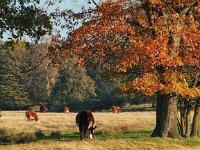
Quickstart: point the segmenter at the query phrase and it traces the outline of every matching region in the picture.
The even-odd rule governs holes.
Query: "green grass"
[[[152,130],[142,130],[138,131],[135,131],[125,132],[114,134],[106,133],[96,133],[95,135],[95,139],[91,140],[86,139],[82,142],[84,143],[84,141],[91,143],[99,142],[101,143],[103,142],[108,143],[111,141],[127,141],[124,143],[128,143],[134,145],[141,145],[147,147],[145,146],[153,147],[153,149],[171,149],[169,148],[175,149],[179,146],[183,146],[186,150],[187,148],[192,149],[200,148],[199,146],[200,144],[200,138],[187,138],[189,139],[183,138],[177,139],[161,138],[157,138],[151,137]],[[56,133],[56,134],[49,131],[41,131],[45,134],[39,136],[36,140],[30,141],[27,143],[37,144],[41,143],[41,144],[45,143],[60,142],[80,142],[79,137],[79,133],[77,132],[60,132]],[[14,143],[8,143],[5,145],[9,145]],[[16,144],[20,144],[18,141]],[[15,136],[18,135],[17,133]]]
[[[105,140],[112,139],[110,140],[117,139],[134,139],[139,140],[141,138],[150,137],[152,132],[153,131],[134,131],[130,132],[126,132],[115,134],[96,134],[96,139],[99,140]]]
[[[41,137],[38,137],[36,142],[46,141],[50,140],[65,141],[70,141],[79,140],[79,134],[76,132],[70,132],[72,133],[66,132],[61,132],[60,135],[54,136],[50,133],[52,132],[46,132],[46,135]]]
[[[95,140],[100,141],[110,140],[121,139],[131,139],[140,140],[142,138],[149,138],[151,134],[152,131],[134,131],[130,132],[127,132],[115,134],[110,134],[96,133],[95,136]],[[31,141],[31,139],[27,142],[37,142],[53,140],[58,141],[74,141],[79,140],[79,133],[75,132],[59,132],[59,134],[56,134],[54,132],[45,131],[41,131],[43,132],[43,135],[40,135],[35,141],[35,139]],[[17,142],[11,140],[11,141],[4,142],[1,144],[10,144],[15,143]],[[17,139],[18,134],[12,134],[12,137],[16,137]],[[55,134],[51,134],[53,133]],[[17,143],[19,143],[18,141]],[[22,143],[24,143],[23,141]]]
[[[127,132],[116,134],[110,134],[96,133],[95,136],[95,140],[101,141],[103,140],[107,140],[124,139],[132,139],[139,140],[141,138],[149,138],[151,135],[152,131],[133,131],[131,132]],[[38,137],[36,141],[37,142],[42,141],[53,140],[66,141],[70,141],[79,140],[79,133],[75,132],[70,132],[72,133],[66,132],[61,132],[60,135],[54,136],[52,136],[51,132],[46,131],[45,136]]]
[[[124,133],[112,134],[107,134],[97,133],[96,132],[94,141],[118,140],[120,139],[129,140],[132,142],[140,142],[147,141],[151,143],[165,143],[165,142],[169,144],[179,144],[184,146],[191,147],[199,146],[200,144],[200,138],[182,138],[178,139],[162,138],[157,138],[151,137],[152,130],[141,130],[141,131],[123,132]],[[38,142],[56,141],[78,141],[79,139],[79,133],[75,132],[70,132],[72,133],[66,132],[61,132],[61,134],[57,136],[53,136],[50,134],[52,133],[47,131],[45,136],[39,137],[38,136],[37,140],[33,142]]]
[[[141,131],[137,131],[127,132],[115,134],[105,134],[99,133],[95,134],[95,141],[100,141],[113,140],[117,140],[122,139],[129,140],[132,142],[140,142],[147,141],[151,143],[165,143],[165,142],[169,144],[179,144],[184,146],[191,147],[199,146],[200,144],[200,138],[187,138],[189,139],[183,138],[178,139],[162,138],[155,138],[151,137],[152,130],[143,130]],[[51,136],[51,133],[47,133],[47,135],[43,137],[38,138],[36,142],[52,140],[59,141],[75,141],[79,140],[79,133],[75,132],[69,133],[64,132],[59,136],[55,136],[57,137]]]

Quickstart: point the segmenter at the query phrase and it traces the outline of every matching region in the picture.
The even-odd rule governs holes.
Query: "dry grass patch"
[[[171,143],[167,140],[165,140],[165,139],[160,142],[149,142],[147,138],[146,141],[137,141],[121,139],[119,140],[114,140],[98,141],[92,140],[94,141],[74,141],[66,142],[52,141],[47,143],[43,142],[44,143],[38,143],[24,144],[8,146],[0,147],[1,150],[7,150],[5,149],[14,150],[28,150],[26,149],[33,150],[137,150],[141,149],[146,150],[199,150],[200,147],[192,148],[180,145],[180,144],[175,143]]]
[[[94,116],[96,121],[97,127],[97,132],[104,133],[116,133],[132,131],[137,130],[152,130],[155,126],[155,112],[123,112],[119,114],[111,113],[93,113]]]
[[[75,119],[76,113],[65,114],[63,113],[38,113],[38,116],[40,120],[40,122],[36,122],[34,121],[30,122],[26,122],[25,117],[25,111],[3,111],[2,116],[0,120],[0,128],[4,128],[13,130],[16,134],[23,131],[28,132],[36,132],[39,130],[44,131],[48,131],[53,132],[51,131],[70,132],[78,132],[78,128],[75,122]],[[135,130],[150,130],[154,128],[155,124],[155,112],[123,112],[120,114],[116,114],[108,112],[101,113],[99,112],[94,112],[93,115],[94,115],[97,126],[97,132],[102,133],[117,133],[130,131]]]
[[[137,150],[139,149],[148,150],[196,150],[200,149],[200,139],[193,139],[189,140],[187,139],[175,140],[159,138],[150,138],[151,131],[155,126],[155,112],[123,112],[120,114],[116,114],[108,112],[94,112],[93,114],[95,118],[97,126],[97,133],[107,133],[105,134],[97,134],[95,140],[89,140],[79,141],[78,128],[75,123],[75,119],[76,113],[65,114],[63,113],[37,113],[40,119],[40,123],[34,122],[25,122],[25,111],[3,111],[0,120],[0,133],[6,135],[11,133],[19,136],[21,138],[16,138],[19,143],[21,139],[23,143],[27,143],[26,139],[34,140],[34,134],[37,138],[36,142],[25,144],[0,145],[0,150],[58,150],[126,150]],[[8,134],[6,131],[13,131]]]

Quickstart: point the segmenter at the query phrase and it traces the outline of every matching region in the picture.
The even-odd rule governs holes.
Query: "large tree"
[[[200,62],[200,19],[200,5],[198,0],[143,0],[136,2],[129,0],[108,0],[98,4],[91,0],[97,8],[85,10],[80,13],[70,13],[69,16],[76,19],[82,18],[82,25],[71,32],[68,36],[65,41],[59,40],[57,36],[53,40],[52,45],[49,49],[53,62],[60,63],[72,54],[76,54],[79,58],[78,64],[91,66],[91,59],[100,64],[108,63],[111,70],[118,69],[119,72],[133,73],[132,68],[136,66],[140,68],[139,70],[138,77],[124,86],[125,89],[136,89],[148,95],[152,95],[157,94],[156,127],[152,135],[154,136],[175,138],[179,137],[177,122],[177,95],[187,99],[192,99],[200,95],[199,87],[190,87],[185,74],[181,70],[189,66],[198,67]]]
[[[0,47],[0,96],[1,94],[0,99],[1,109],[11,109],[13,108],[18,109],[23,106],[28,104],[30,101],[29,97],[28,88],[27,89],[28,82],[29,68],[27,62],[27,46],[25,42],[21,41],[17,43],[13,42],[13,43],[9,42]]]
[[[47,15],[46,11],[39,7],[40,0],[1,0],[0,3],[0,38],[2,38],[4,33],[8,33],[8,37],[12,38],[16,38],[23,37],[23,35],[27,35],[32,38],[36,38],[39,41],[40,37],[46,34],[51,32],[52,26],[50,21],[50,17]]]

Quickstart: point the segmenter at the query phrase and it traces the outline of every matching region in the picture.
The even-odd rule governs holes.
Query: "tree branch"
[[[93,0],[91,0],[96,7],[98,8],[100,6]]]

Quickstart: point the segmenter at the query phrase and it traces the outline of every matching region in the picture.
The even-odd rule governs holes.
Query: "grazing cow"
[[[69,113],[69,107],[65,106],[64,107],[64,113]]]
[[[76,116],[76,123],[79,128],[80,136],[81,141],[82,139],[86,138],[86,134],[88,133],[88,138],[92,139],[94,136],[94,128],[95,130],[96,126],[94,126],[94,118],[91,112],[92,111],[84,110],[82,111],[80,111]]]
[[[31,120],[39,121],[39,119],[36,113],[37,112],[35,112],[31,110],[27,110],[25,113],[25,118],[26,116],[27,121],[33,121]]]
[[[120,113],[121,112],[121,108],[118,106],[112,106],[112,112],[115,113]]]
[[[46,113],[47,109],[45,105],[41,105],[40,108],[40,112]]]

